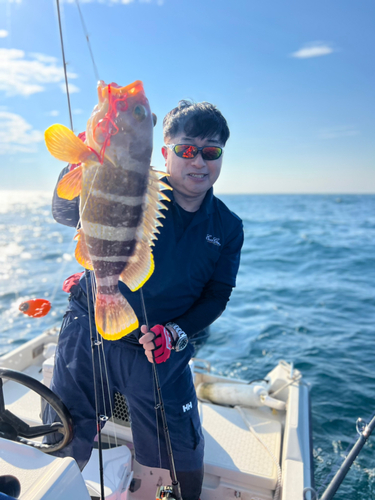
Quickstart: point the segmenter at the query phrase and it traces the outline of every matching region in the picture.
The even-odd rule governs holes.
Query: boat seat
[[[106,500],[127,500],[128,490],[133,477],[133,473],[131,468],[132,464],[132,459],[130,450],[125,446],[118,446],[108,449],[103,449],[103,459],[104,491]],[[83,470],[82,474],[91,497],[99,499],[101,490],[99,472],[99,454],[98,449],[93,449],[91,456],[89,461]]]
[[[277,481],[277,468],[269,453],[250,431],[239,411],[234,408],[221,406],[203,402],[199,402],[199,409],[205,440],[205,453],[204,462],[205,472],[223,479],[227,483],[240,483],[249,488],[256,487],[271,490],[275,489]],[[272,419],[267,420],[260,416],[257,411],[249,408],[242,408],[245,416],[261,439],[266,444],[278,461],[280,460],[281,442],[281,423]]]
[[[91,500],[77,464],[73,458],[58,458],[48,455],[37,449],[30,446],[0,438],[0,476],[5,475],[10,475],[16,477],[20,484],[20,499],[25,500]]]

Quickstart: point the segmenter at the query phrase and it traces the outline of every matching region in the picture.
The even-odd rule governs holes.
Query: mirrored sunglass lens
[[[187,145],[176,145],[174,149],[177,156],[184,158],[193,158],[195,157],[197,153],[197,149],[195,146]]]
[[[202,155],[205,160],[213,160],[218,159],[221,155],[222,151],[221,148],[217,147],[204,147],[202,151]]]

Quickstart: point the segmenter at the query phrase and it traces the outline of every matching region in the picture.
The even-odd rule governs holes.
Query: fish
[[[152,113],[141,80],[122,87],[114,83],[108,84],[98,81],[98,102],[87,122],[85,143],[68,128],[59,124],[52,125],[45,132],[46,147],[54,157],[77,166],[63,177],[57,187],[57,196],[70,200],[80,195],[80,228],[75,238],[77,242],[75,253],[76,260],[84,267],[94,272],[97,288],[95,307],[95,321],[98,332],[107,340],[118,340],[139,327],[139,321],[134,311],[119,289],[117,281],[122,280],[133,292],[141,288],[151,276],[155,266],[152,251],[152,247],[162,224],[159,219],[166,216],[160,211],[167,208],[162,201],[171,201],[163,191],[173,188],[161,180],[167,174],[151,168],[151,160],[153,141],[153,129],[157,117]]]
[[[19,310],[25,314],[31,317],[35,317],[37,318],[41,317],[46,316],[51,309],[51,304],[48,300],[44,299],[32,299],[22,302],[19,306]]]

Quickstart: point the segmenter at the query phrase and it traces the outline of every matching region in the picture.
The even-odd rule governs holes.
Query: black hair
[[[184,131],[188,137],[200,137],[204,138],[218,135],[221,142],[224,146],[229,137],[230,133],[226,120],[217,107],[210,103],[206,102],[195,103],[187,100],[181,100],[176,107],[169,112],[165,117],[163,121],[163,130],[164,138],[172,138]]]

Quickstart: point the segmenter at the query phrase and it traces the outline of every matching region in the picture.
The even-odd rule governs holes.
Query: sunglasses
[[[199,152],[201,152],[202,158],[207,161],[213,160],[217,160],[222,154],[223,148],[212,146],[198,147],[193,145],[181,144],[176,145],[174,144],[166,145],[166,147],[174,151],[177,156],[182,158],[189,159],[195,158]]]

